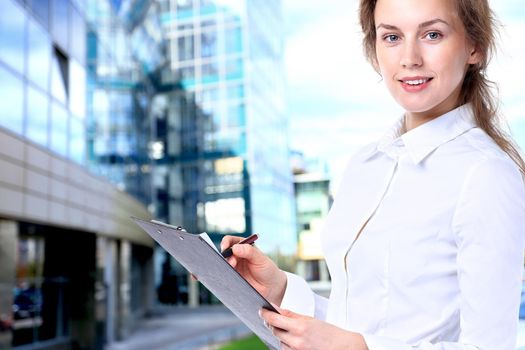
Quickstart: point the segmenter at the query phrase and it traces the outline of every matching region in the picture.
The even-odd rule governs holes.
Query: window
[[[51,114],[51,129],[50,148],[54,151],[58,153],[63,156],[67,156],[68,146],[68,116],[67,111],[63,107],[56,103],[53,103]]]
[[[69,71],[70,77],[69,81],[70,95],[70,109],[72,113],[81,118],[84,118],[86,113],[86,73],[83,67],[79,63],[72,59],[69,64]]]
[[[48,127],[49,123],[48,116],[48,97],[36,89],[28,86],[27,95],[27,114],[26,133],[26,137],[39,144],[45,147],[48,145]]]
[[[226,29],[225,38],[226,54],[230,54],[243,52],[242,51],[242,36],[241,29],[238,27],[233,27],[235,28],[230,28]]]
[[[20,237],[18,241],[16,273],[16,282],[14,290],[13,317],[14,321],[13,344],[15,346],[32,343],[38,341],[41,337],[40,333],[43,323],[42,313],[43,309],[42,295],[43,281],[44,257],[44,239],[35,237]]]
[[[25,56],[24,51],[24,46],[26,37],[25,32],[25,28],[26,18],[24,13],[18,5],[8,0],[0,2],[0,33],[9,33],[9,35],[0,35],[0,59],[21,73],[24,73],[24,60]]]
[[[85,160],[85,144],[86,146],[85,134],[84,121],[74,117],[70,117],[70,127],[69,150],[69,157],[74,161],[80,164],[83,164]]]
[[[194,56],[193,49],[194,51],[194,37],[191,35],[187,36],[182,36],[178,38],[178,53],[179,61],[192,60]]]
[[[206,202],[204,206],[205,215],[207,227],[207,230],[211,232],[228,233],[242,233],[246,230],[245,211],[245,203],[243,198],[229,198],[227,199],[221,199],[214,201]],[[214,189],[219,191],[222,189]]]
[[[42,88],[47,91],[48,87],[51,53],[51,43],[46,33],[41,26],[31,20],[29,22],[29,36],[28,51],[29,55],[28,60],[28,78],[31,80]]]
[[[212,27],[212,30],[203,32],[201,35],[201,57],[209,57],[216,56],[218,53],[217,40],[217,34],[214,27]]]
[[[30,5],[32,9],[34,15],[41,21],[43,25],[47,28],[49,27],[49,0],[34,0],[30,1],[27,1]]]
[[[54,47],[53,52],[51,71],[51,92],[54,97],[58,100],[64,104],[66,104],[69,90],[69,74],[68,59],[58,48]]]
[[[203,64],[202,67],[202,82],[205,83],[213,83],[218,81],[219,79],[219,68],[217,62],[213,61],[214,62]]]
[[[85,64],[86,58],[86,43],[87,39],[86,30],[86,25],[84,19],[78,12],[76,9],[72,8],[71,15],[71,56],[78,60],[81,64]]]
[[[67,51],[69,47],[69,7],[69,0],[53,0],[52,7],[52,30],[53,36],[58,44],[65,50]]]
[[[243,63],[242,59],[238,58],[240,59],[230,59],[226,61],[226,79],[241,79],[243,76]]]
[[[23,99],[24,97],[23,82],[6,69],[0,65],[0,104],[3,108],[0,108],[0,125],[20,134],[23,134]]]

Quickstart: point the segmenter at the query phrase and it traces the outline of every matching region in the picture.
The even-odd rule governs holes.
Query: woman
[[[516,148],[495,123],[495,105],[484,73],[494,44],[493,17],[486,0],[361,0],[360,15],[366,55],[381,76],[395,100],[406,110],[405,114],[381,140],[366,147],[355,155],[350,162],[323,231],[323,249],[332,278],[332,292],[328,300],[314,294],[303,279],[282,271],[256,248],[248,245],[235,245],[230,263],[265,297],[280,308],[280,314],[261,309],[261,316],[281,342],[283,349],[408,349],[485,349],[515,349],[517,324],[525,245],[525,165]],[[224,237],[222,249],[238,242],[238,238]]]

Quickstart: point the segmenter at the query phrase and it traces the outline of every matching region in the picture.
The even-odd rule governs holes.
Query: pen
[[[253,234],[248,237],[244,239],[237,243],[235,244],[249,244],[253,245],[256,240],[258,239],[258,235],[257,234]],[[232,247],[230,247],[226,249],[221,253],[224,258],[228,258],[228,257],[232,256],[233,252],[232,251]]]

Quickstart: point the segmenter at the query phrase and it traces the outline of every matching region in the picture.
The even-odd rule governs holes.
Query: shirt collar
[[[403,134],[404,118],[400,118],[384,135],[369,151],[364,154],[364,160],[368,160],[377,153],[384,153],[393,158],[397,158],[400,153],[407,152],[415,165],[419,163],[440,146],[456,138],[462,134],[476,126],[474,116],[470,104],[465,104],[441,116],[423,124]]]

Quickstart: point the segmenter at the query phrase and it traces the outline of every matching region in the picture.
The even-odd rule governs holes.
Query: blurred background
[[[261,235],[256,245],[275,259],[281,267],[304,276],[319,293],[329,293],[330,281],[320,250],[319,233],[348,158],[359,148],[374,140],[403,113],[390,97],[380,79],[363,57],[355,0],[0,0],[0,349],[110,349],[132,337],[161,306],[169,309],[174,319],[185,317],[187,309],[197,310],[220,304],[202,285],[191,279],[183,268],[133,224],[129,216],[165,221],[194,233],[207,232],[217,245],[225,233],[244,236],[256,231]],[[500,50],[487,73],[500,85],[501,109],[518,144],[525,148],[525,101],[523,94],[525,47],[525,12],[520,0],[490,1],[501,23]]]

